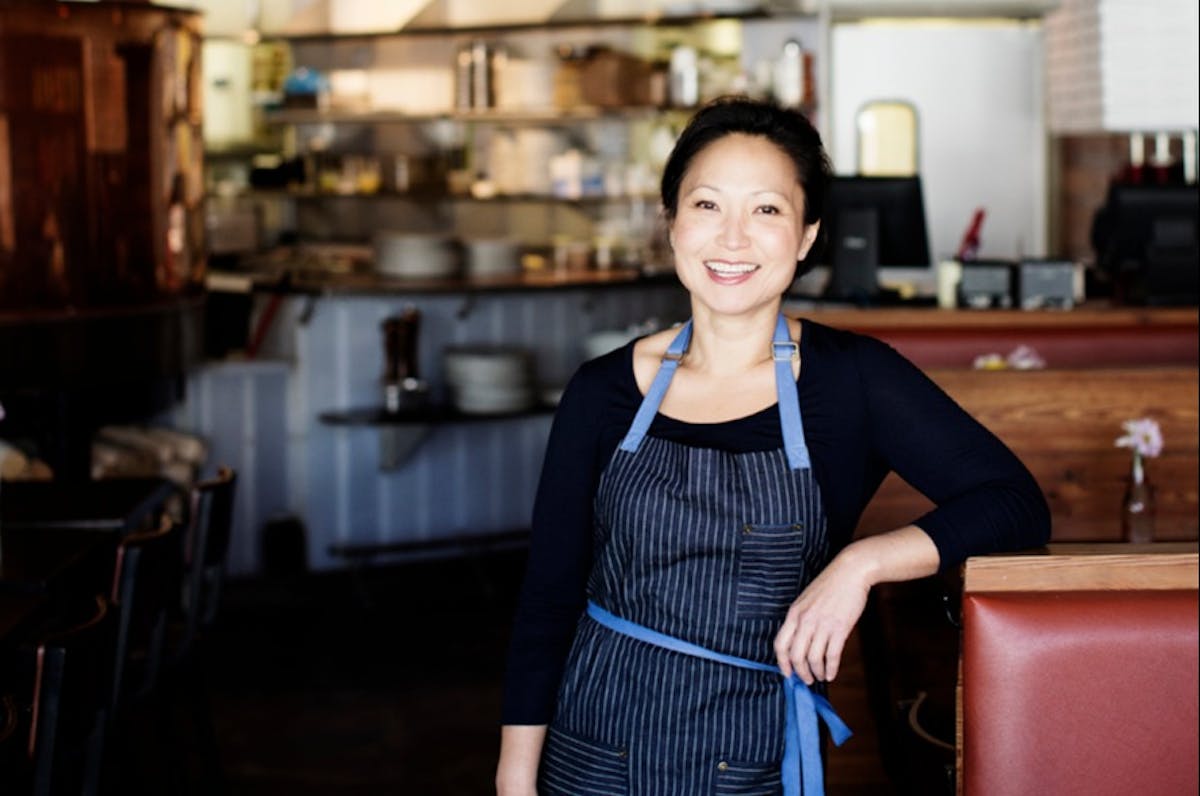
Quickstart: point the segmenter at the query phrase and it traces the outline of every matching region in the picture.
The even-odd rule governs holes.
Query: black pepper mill
[[[398,315],[387,318],[381,323],[385,349],[385,370],[383,375],[385,410],[389,413],[394,413],[420,405],[426,394],[426,384],[420,380],[418,371],[417,348],[420,314],[416,308],[408,306]]]

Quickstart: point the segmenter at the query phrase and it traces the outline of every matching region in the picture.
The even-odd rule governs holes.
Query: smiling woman
[[[668,232],[680,280],[692,295],[694,309],[735,315],[762,306],[776,311],[779,298],[793,281],[799,261],[803,260],[815,239],[820,223],[804,224],[805,195],[792,162],[776,145],[761,137],[735,134],[712,143],[696,156],[681,185],[679,204]]]
[[[497,789],[502,794],[821,793],[820,722],[838,743],[849,734],[823,697],[823,683],[838,676],[846,641],[876,583],[917,578],[957,565],[969,554],[1040,545],[1049,533],[1048,511],[1034,480],[1010,451],[900,355],[877,340],[782,316],[781,299],[817,236],[831,171],[817,132],[801,113],[749,99],[722,99],[701,109],[683,132],[663,172],[662,197],[677,273],[690,295],[692,319],[679,328],[643,337],[583,365],[564,392],[553,426],[535,507],[528,569],[510,645]],[[893,470],[926,494],[937,507],[889,532],[851,542],[857,519],[887,473]]]

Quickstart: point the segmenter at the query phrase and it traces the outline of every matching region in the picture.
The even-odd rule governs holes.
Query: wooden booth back
[[[1053,541],[1117,541],[1121,536],[1120,507],[1130,467],[1130,451],[1113,446],[1124,420],[1150,416],[1160,423],[1165,442],[1162,455],[1149,461],[1146,468],[1156,491],[1157,513],[1156,538],[1164,540],[1196,540],[1198,536],[1198,398],[1199,370],[1194,366],[1176,366],[986,371],[960,369],[928,370],[930,376],[971,414],[1000,437],[1030,469],[1047,498],[1052,514]],[[931,507],[930,502],[893,474],[886,480],[859,524],[859,534],[881,532],[907,524]]]

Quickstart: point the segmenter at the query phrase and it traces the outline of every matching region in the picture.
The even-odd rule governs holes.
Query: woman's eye
[[[764,214],[775,215],[779,213],[779,208],[773,205],[764,205],[759,207],[759,212]]]
[[[699,209],[713,209],[716,207],[715,203],[709,200],[702,200],[704,199],[695,201],[693,206]]]

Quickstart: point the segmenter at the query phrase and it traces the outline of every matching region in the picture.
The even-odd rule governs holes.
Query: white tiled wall
[[[1046,16],[1046,64],[1050,131],[1058,133],[1195,130],[1200,124],[1200,10],[1193,0],[1063,0],[1058,10]]]

